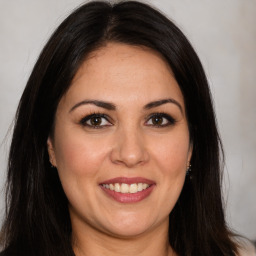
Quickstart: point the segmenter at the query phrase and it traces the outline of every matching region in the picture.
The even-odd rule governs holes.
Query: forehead
[[[177,83],[170,67],[163,57],[157,52],[151,49],[145,47],[135,46],[117,43],[108,43],[107,45],[91,53],[82,64],[78,70],[65,97],[71,98],[82,101],[84,97],[87,98],[99,99],[107,101],[113,101],[123,103],[124,101],[138,101],[146,103],[149,101],[158,100],[158,98],[174,97],[183,104],[183,96]]]
[[[124,44],[111,42],[105,46],[98,49],[89,54],[78,70],[72,82],[73,85],[75,83],[85,75],[92,74],[96,72],[106,76],[114,78],[119,75],[120,76],[126,73],[130,73],[137,76],[141,74],[141,78],[145,73],[150,73],[154,74],[164,72],[165,73],[161,75],[166,75],[166,71],[169,75],[173,75],[170,67],[162,55],[156,51],[143,46],[135,46]],[[139,65],[141,67],[138,69]]]

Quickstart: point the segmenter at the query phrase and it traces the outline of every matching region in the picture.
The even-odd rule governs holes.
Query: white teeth
[[[138,188],[137,184],[131,184],[129,190],[130,193],[134,193],[138,192]]]
[[[149,184],[143,183],[136,183],[130,184],[130,185],[125,183],[119,184],[120,183],[116,183],[114,184],[102,184],[103,187],[111,190],[116,192],[127,193],[136,193],[146,189],[149,187]]]
[[[119,183],[115,183],[114,188],[116,189],[113,189],[117,192],[120,192],[121,191],[121,187]]]
[[[142,191],[143,189],[142,183],[138,183],[138,188],[137,186],[138,191]]]
[[[122,183],[121,186],[121,191],[119,192],[124,193],[128,193],[129,191],[129,185],[124,183]]]
[[[142,189],[146,189],[148,186],[148,184],[143,183],[142,185]]]

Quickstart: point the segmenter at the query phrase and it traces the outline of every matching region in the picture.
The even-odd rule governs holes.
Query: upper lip
[[[106,184],[123,183],[128,184],[141,183],[145,183],[151,185],[155,184],[155,182],[149,179],[148,179],[141,177],[117,177],[113,178],[99,183],[101,184]]]

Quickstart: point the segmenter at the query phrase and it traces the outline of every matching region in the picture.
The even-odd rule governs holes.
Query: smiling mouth
[[[155,187],[156,183],[154,181],[139,177],[128,178],[124,177],[118,177],[113,179],[105,181],[99,184],[100,186],[107,196],[121,203],[135,203],[143,200],[149,196]]]
[[[124,194],[125,193],[135,193],[140,192],[150,187],[150,185],[146,183],[135,183],[131,184],[121,183],[111,183],[109,184],[101,184],[103,187],[112,191],[119,192]]]

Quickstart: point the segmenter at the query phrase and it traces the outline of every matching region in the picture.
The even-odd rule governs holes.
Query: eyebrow
[[[144,109],[151,109],[162,105],[167,103],[171,103],[176,105],[180,110],[183,115],[183,110],[181,104],[177,101],[175,99],[169,98],[168,99],[164,99],[151,102],[145,105]]]
[[[116,110],[116,106],[114,104],[107,102],[96,100],[86,100],[82,101],[76,104],[71,108],[69,112],[73,112],[72,111],[80,106],[88,104],[92,104],[102,108],[104,108],[108,110]]]
[[[112,103],[107,102],[103,101],[95,100],[85,100],[76,104],[71,108],[69,112],[71,112],[75,109],[83,105],[92,104],[102,108],[104,108],[108,110],[116,110],[116,106]],[[181,104],[177,101],[175,99],[169,98],[168,99],[164,99],[151,102],[145,105],[143,108],[146,110],[154,108],[160,106],[164,104],[171,103],[176,105],[180,110],[183,115],[183,110]]]

